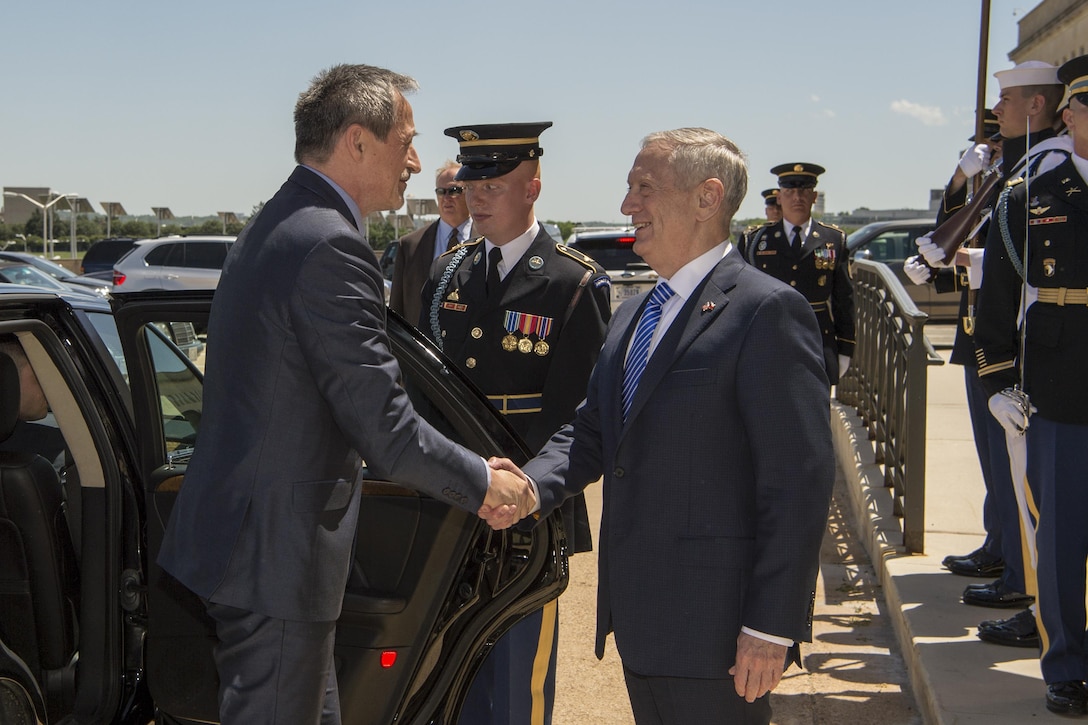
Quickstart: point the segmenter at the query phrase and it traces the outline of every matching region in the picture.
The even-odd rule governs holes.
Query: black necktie
[[[459,242],[459,237],[458,230],[455,226],[451,231],[447,241],[446,247],[446,251],[449,251],[455,247]]]
[[[502,260],[502,250],[498,247],[493,247],[488,256],[488,268],[486,280],[486,291],[489,297],[496,292],[501,282],[498,267],[499,262]]]
[[[792,241],[792,245],[795,252],[801,251],[802,247],[802,242],[800,234],[801,230],[801,226],[795,226],[793,230]]]

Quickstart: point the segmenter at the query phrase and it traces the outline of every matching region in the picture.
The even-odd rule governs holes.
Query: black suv
[[[106,280],[108,284],[112,283],[112,271],[114,263],[127,253],[135,244],[138,239],[126,237],[116,237],[101,240],[92,244],[85,254],[81,262],[80,275],[92,275]]]
[[[121,293],[110,300],[8,285],[0,293],[0,339],[18,342],[41,382],[51,414],[37,423],[17,423],[19,375],[0,364],[0,696],[0,723],[90,723],[186,725],[217,722],[217,677],[212,656],[214,629],[199,600],[155,564],[164,530],[199,438],[203,396],[201,370],[164,333],[179,322],[204,325],[211,306],[211,291]],[[344,722],[366,725],[456,723],[467,688],[491,644],[518,619],[560,595],[568,578],[565,540],[559,518],[553,515],[529,532],[494,532],[476,517],[366,472],[364,467],[356,552],[337,628],[335,657]],[[390,315],[388,340],[401,368],[403,384],[418,411],[437,428],[483,456],[506,455],[523,464],[525,447],[489,402],[414,328]]]

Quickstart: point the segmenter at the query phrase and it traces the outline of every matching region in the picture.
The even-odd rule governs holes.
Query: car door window
[[[908,230],[897,230],[886,232],[878,236],[871,241],[867,247],[870,251],[872,260],[882,262],[901,261],[916,253],[913,243],[913,237]]]
[[[185,258],[182,266],[189,268],[206,269],[211,269],[215,270],[222,269],[228,249],[227,244],[220,242],[191,242],[185,245]]]
[[[182,266],[184,258],[184,250],[182,245],[176,244],[163,244],[149,251],[145,257],[145,263],[149,266]]]

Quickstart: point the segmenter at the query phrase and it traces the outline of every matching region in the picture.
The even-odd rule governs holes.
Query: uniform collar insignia
[[[1072,195],[1076,193],[1081,193],[1081,189],[1078,187],[1074,186],[1070,187],[1066,190],[1067,197]]]

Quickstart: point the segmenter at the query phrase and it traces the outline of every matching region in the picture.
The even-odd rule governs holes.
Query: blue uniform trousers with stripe
[[[1088,675],[1085,595],[1088,558],[1088,426],[1057,423],[1034,415],[1027,431],[1028,458],[1027,467],[1028,480],[1038,513],[1036,541],[1038,551],[1037,582],[1037,617],[1042,644],[1041,669],[1046,683],[1086,679]]]
[[[554,705],[558,631],[558,602],[553,600],[514,625],[493,647],[471,685],[458,721],[459,725],[550,725]]]
[[[966,396],[976,449],[979,460],[986,492],[983,507],[983,522],[987,535],[983,548],[988,553],[1005,561],[1005,568],[1000,578],[1003,585],[1011,591],[1025,592],[1024,569],[1020,533],[1019,512],[1012,483],[1004,430],[990,412],[988,406],[988,395],[979,380],[977,368],[964,365]]]

